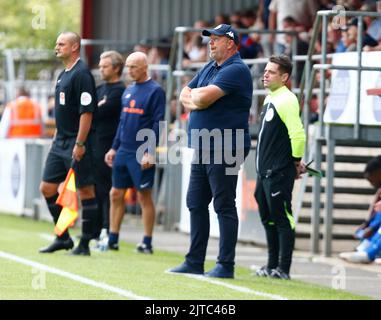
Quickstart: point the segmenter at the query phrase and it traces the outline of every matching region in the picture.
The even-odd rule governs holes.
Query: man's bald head
[[[80,49],[81,37],[75,32],[69,31],[65,31],[61,33],[60,32],[60,37],[61,35],[64,36],[71,44],[75,44],[78,45],[78,51],[80,51]]]
[[[69,31],[61,32],[58,37],[56,42],[55,51],[57,58],[61,59],[68,68],[79,58],[80,54],[80,43],[81,39],[77,33]]]
[[[145,53],[141,52],[133,52],[127,57],[125,67],[126,65],[128,76],[133,80],[139,83],[139,82],[143,82],[147,80],[148,78],[148,61],[147,56]]]
[[[126,63],[127,65],[127,62],[133,62],[135,63],[144,66],[142,65],[148,66],[148,59],[146,54],[142,52],[132,52],[127,58]]]

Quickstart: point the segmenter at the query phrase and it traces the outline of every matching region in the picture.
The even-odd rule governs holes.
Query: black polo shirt
[[[119,123],[122,106],[122,95],[125,89],[125,84],[121,81],[114,83],[104,83],[97,87],[97,93],[98,101],[102,103],[98,107],[97,135],[98,139],[113,139],[116,133]]]
[[[65,138],[76,137],[78,133],[81,114],[88,112],[95,113],[97,110],[97,101],[95,81],[90,71],[84,62],[79,59],[74,66],[69,70],[64,70],[58,77],[55,92],[55,115],[57,131],[57,138]],[[92,121],[91,130],[92,132],[95,127],[95,121]]]

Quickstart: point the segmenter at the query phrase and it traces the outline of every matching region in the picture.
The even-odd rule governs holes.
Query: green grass
[[[228,288],[179,275],[165,273],[166,270],[181,263],[183,259],[183,255],[156,250],[154,255],[141,255],[134,252],[134,245],[121,242],[119,252],[108,251],[103,253],[92,251],[91,257],[69,256],[67,252],[61,251],[51,254],[39,254],[37,249],[48,244],[47,240],[41,237],[41,233],[52,233],[52,224],[19,217],[0,214],[0,251],[4,252],[100,282],[132,292],[137,295],[158,299],[177,300],[181,299],[188,300],[245,300],[266,299],[266,297],[254,295],[253,293],[244,293]],[[0,299],[127,299],[117,294],[50,273],[44,273],[29,266],[8,260],[0,257]],[[285,281],[270,279],[254,278],[248,268],[237,267],[235,280],[217,280],[223,282],[257,291],[278,295],[290,299],[369,299],[369,298],[334,289],[314,285],[295,280]],[[206,269],[211,268],[215,263],[211,261],[206,264]],[[71,235],[78,234],[79,230],[72,230]],[[39,285],[43,279],[45,286],[39,287]]]

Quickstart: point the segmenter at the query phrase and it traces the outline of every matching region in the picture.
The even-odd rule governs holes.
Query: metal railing
[[[300,101],[304,92],[304,122],[308,127],[308,118],[310,94],[314,85],[314,79],[317,72],[320,72],[319,109],[319,117],[315,141],[315,145],[312,156],[308,149],[309,158],[314,157],[316,169],[321,171],[322,155],[322,147],[325,140],[327,144],[325,201],[324,216],[323,247],[323,252],[325,256],[330,256],[332,252],[333,201],[335,140],[329,138],[323,120],[325,101],[327,91],[325,78],[326,80],[326,70],[357,70],[356,109],[356,119],[353,125],[353,140],[361,139],[360,110],[360,92],[362,71],[381,71],[380,67],[364,67],[362,64],[363,22],[363,18],[367,16],[377,18],[381,17],[381,13],[352,11],[345,11],[345,17],[357,17],[357,66],[339,66],[326,63],[328,58],[327,49],[328,19],[333,16],[337,16],[338,11],[319,11],[313,27],[313,31],[301,84]],[[315,177],[313,185],[313,196],[311,221],[312,227],[310,248],[312,253],[319,253],[319,235],[321,200],[321,183],[320,179]],[[311,61],[314,45],[321,27],[322,35],[321,46],[322,44],[321,63],[312,65]]]

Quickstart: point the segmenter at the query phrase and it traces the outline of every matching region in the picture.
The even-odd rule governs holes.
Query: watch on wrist
[[[81,141],[76,141],[76,143],[75,144],[79,147],[84,147],[85,145],[85,143]]]

